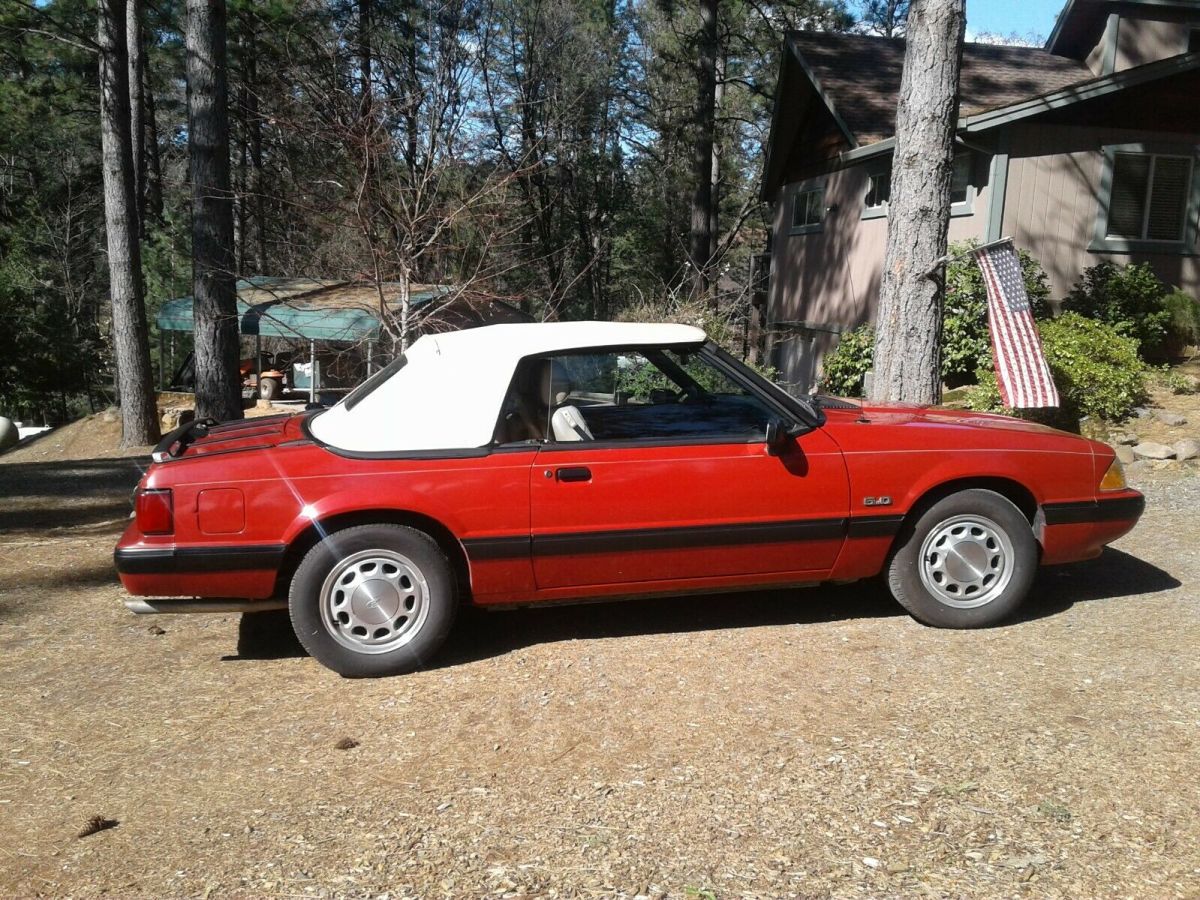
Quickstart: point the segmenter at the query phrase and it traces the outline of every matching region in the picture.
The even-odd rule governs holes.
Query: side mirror
[[[792,436],[786,425],[777,419],[773,419],[767,423],[765,435],[765,446],[769,455],[779,455],[783,450]]]

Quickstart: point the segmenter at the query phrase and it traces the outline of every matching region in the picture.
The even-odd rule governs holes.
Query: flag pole
[[[937,275],[937,270],[951,261],[963,258],[968,255],[975,254],[1014,240],[1011,236],[1006,236],[980,245],[959,253],[947,254],[934,261],[930,268],[921,277],[936,279]]]

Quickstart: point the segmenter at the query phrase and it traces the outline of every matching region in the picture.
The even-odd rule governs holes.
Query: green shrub
[[[1173,349],[1180,351],[1188,345],[1200,346],[1200,300],[1181,290],[1176,290],[1164,297],[1163,306],[1169,315],[1168,328],[1170,342],[1175,345]]]
[[[973,382],[980,360],[990,353],[990,339],[987,317],[987,293],[983,276],[977,263],[969,251],[979,244],[974,241],[951,244],[949,252],[953,258],[946,266],[946,286],[942,342],[942,376],[945,383],[952,388]],[[1024,250],[1019,253],[1027,293],[1036,318],[1046,318],[1050,312],[1048,279],[1039,262]]]
[[[948,250],[953,258],[946,266],[946,290],[943,325],[941,370],[944,382],[951,388],[973,383],[980,360],[990,356],[991,349],[987,317],[987,292],[981,270],[970,252],[979,242],[969,241],[952,244]],[[865,325],[844,334],[835,350],[824,357],[821,389],[833,394],[856,396],[861,393],[864,375],[872,366],[874,332],[870,325]],[[1027,292],[1036,318],[1046,318],[1050,312],[1048,279],[1039,262],[1028,253],[1021,250],[1019,254]]]
[[[1136,339],[1143,359],[1160,355],[1172,315],[1164,304],[1170,289],[1160,281],[1148,264],[1133,264],[1120,267],[1106,261],[1087,269],[1063,303],[1061,308],[1109,324],[1120,334]]]
[[[854,397],[863,394],[863,378],[872,365],[874,346],[874,329],[870,324],[864,324],[850,331],[843,332],[836,348],[822,359],[823,373],[819,387],[820,391],[836,395]]]
[[[1058,414],[1035,414],[1031,417],[1061,421],[1063,416],[1076,420],[1086,416],[1114,420],[1127,416],[1135,406],[1145,401],[1147,368],[1139,357],[1137,339],[1120,334],[1113,326],[1073,313],[1067,313],[1038,325],[1048,363],[1061,397],[1062,409]],[[990,355],[978,371],[979,385],[968,392],[966,403],[971,409],[1013,412],[1003,409]]]

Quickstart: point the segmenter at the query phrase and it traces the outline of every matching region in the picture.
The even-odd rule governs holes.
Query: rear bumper
[[[1133,529],[1144,511],[1145,499],[1139,492],[1130,490],[1088,501],[1043,504],[1044,526],[1042,564],[1056,564],[1090,559],[1100,555],[1106,545],[1118,539]]]
[[[114,563],[123,585],[130,594],[139,597],[184,597],[229,598],[263,600],[274,595],[277,575],[283,561],[286,548],[283,544],[178,546],[150,543],[131,523],[114,552]]]

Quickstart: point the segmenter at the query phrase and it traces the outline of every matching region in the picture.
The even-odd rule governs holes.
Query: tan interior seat
[[[555,410],[551,418],[551,426],[554,439],[562,442],[595,440],[582,415],[576,406],[569,404],[564,404]]]
[[[517,373],[515,387],[515,408],[506,414],[503,426],[502,440],[509,442],[528,440],[545,441],[554,431],[551,421],[551,412],[565,402],[573,388],[568,373],[562,365],[549,358],[520,366]],[[576,416],[586,432],[586,425],[576,409]],[[563,425],[572,434],[579,435],[571,425]],[[581,437],[560,438],[555,435],[558,440],[585,439]]]

